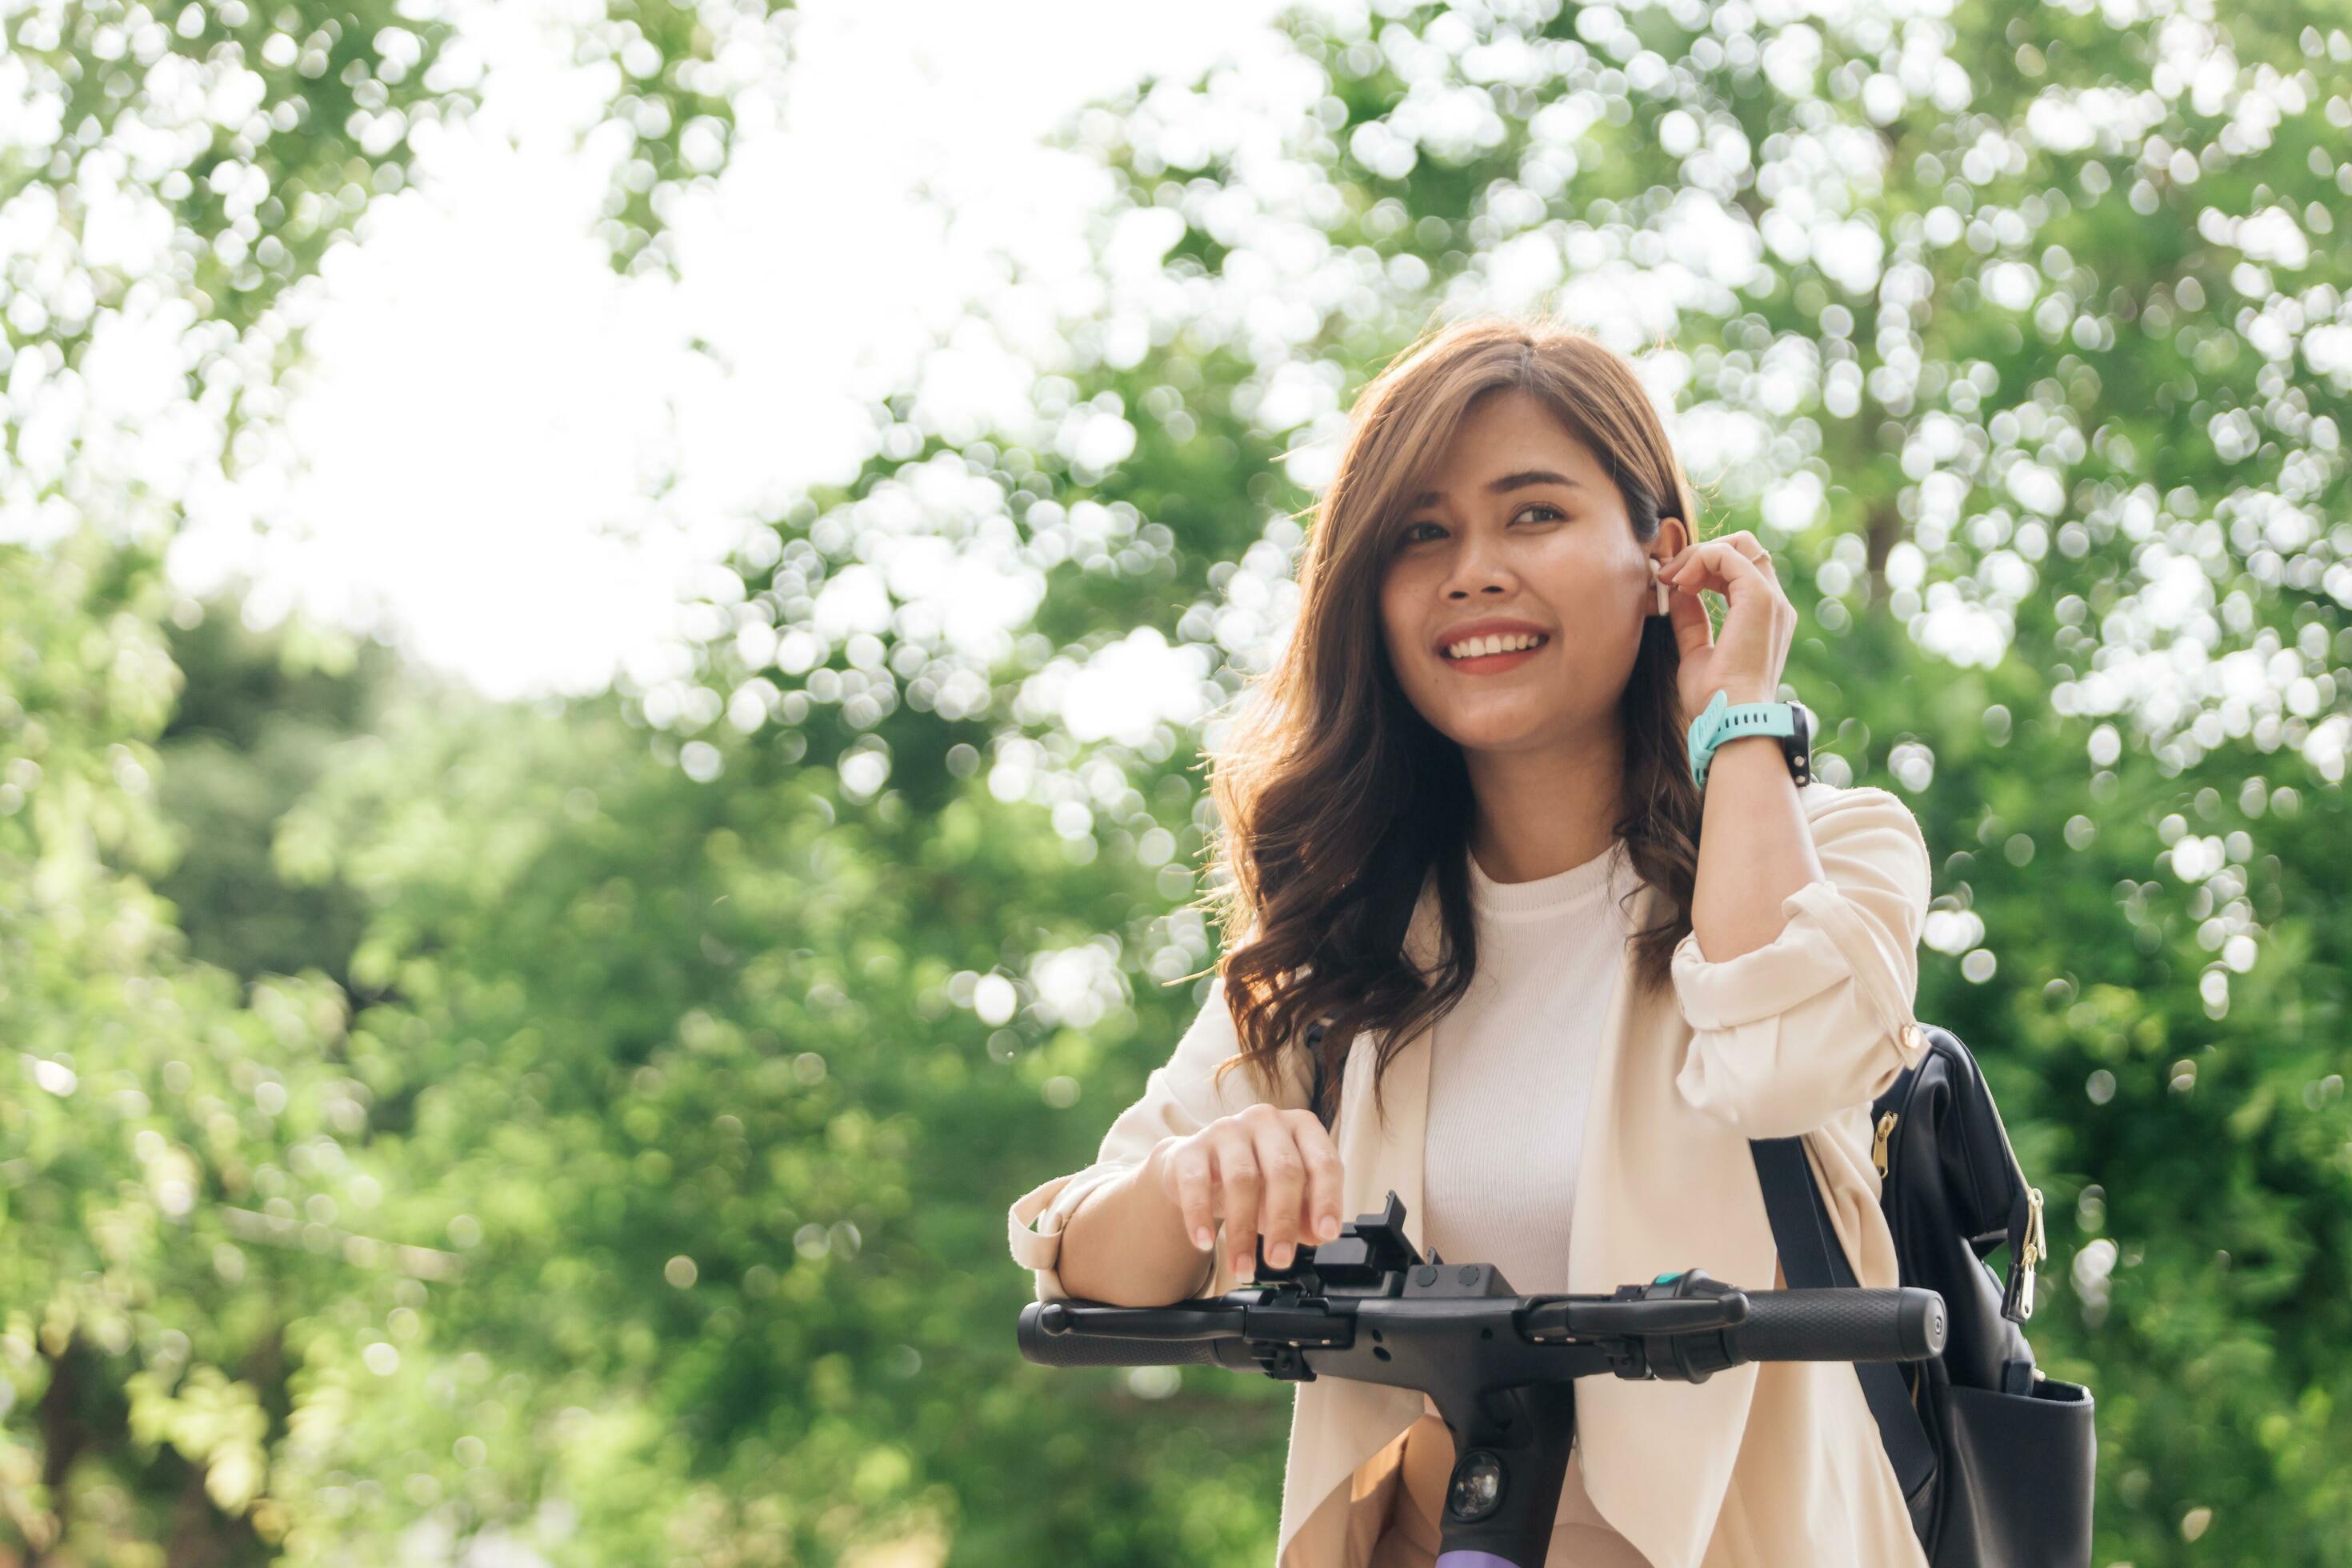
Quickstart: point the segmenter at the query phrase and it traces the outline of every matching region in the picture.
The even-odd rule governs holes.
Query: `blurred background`
[[[1551,305],[1640,361],[1718,532],[1755,530],[1804,618],[1787,677],[1821,717],[1823,773],[1899,791],[1937,857],[1918,1011],[1974,1047],[2051,1211],[2035,1349],[2098,1398],[2100,1565],[2352,1562],[2352,1110],[2346,1103],[2352,531],[2346,506],[2352,20],[2324,0],[1888,4],[1087,5],[938,0],[367,0],[147,5],[0,0],[0,1563],[1247,1564],[1271,1558],[1290,1398],[1281,1384],[1191,1369],[1052,1373],[1018,1360],[1005,1206],[1082,1163],[1197,1008],[1221,936],[1202,916],[1202,748],[1287,630],[1293,559],[1356,388],[1433,318]]]

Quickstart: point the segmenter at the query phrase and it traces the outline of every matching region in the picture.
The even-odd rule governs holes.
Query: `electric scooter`
[[[1768,1360],[1913,1361],[1938,1355],[1946,1339],[1945,1302],[1937,1292],[1916,1288],[1739,1289],[1693,1268],[1601,1295],[1517,1295],[1493,1265],[1422,1259],[1403,1231],[1404,1205],[1391,1190],[1381,1213],[1360,1215],[1320,1246],[1301,1245],[1286,1268],[1266,1264],[1261,1237],[1255,1285],[1163,1307],[1127,1308],[1068,1300],[1024,1304],[1017,1324],[1020,1352],[1033,1363],[1059,1367],[1214,1365],[1293,1382],[1331,1376],[1418,1390],[1429,1396],[1453,1435],[1457,1457],[1448,1487],[1436,1568],[1543,1568],[1575,1431],[1574,1379],[1608,1372],[1624,1379],[1700,1381],[1730,1365]]]

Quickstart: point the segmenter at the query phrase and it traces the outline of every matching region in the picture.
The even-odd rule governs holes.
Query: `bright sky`
[[[810,481],[846,477],[873,447],[869,400],[907,385],[923,348],[948,336],[1009,257],[1047,277],[1087,265],[1080,227],[1107,190],[1086,160],[1042,145],[1058,118],[1150,71],[1189,76],[1223,53],[1266,47],[1274,0],[1196,0],[1183,7],[1104,6],[1065,0],[809,0],[782,81],[749,92],[729,171],[677,225],[684,284],[616,279],[591,233],[615,147],[575,135],[597,118],[599,85],[568,59],[550,20],[581,8],[560,0],[466,0],[460,25],[487,66],[483,108],[462,131],[424,142],[409,189],[377,199],[315,288],[310,363],[289,382],[292,471],[253,486],[233,506],[194,507],[169,557],[173,581],[200,595],[236,574],[254,583],[253,618],[272,621],[290,604],[353,626],[387,626],[414,654],[501,696],[595,690],[624,668],[648,684],[671,671],[681,616],[700,572]],[[1021,392],[1000,355],[959,379],[979,405]]]

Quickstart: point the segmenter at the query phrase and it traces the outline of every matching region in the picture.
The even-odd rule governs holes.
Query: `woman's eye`
[[[1523,509],[1512,518],[1512,521],[1563,521],[1566,515],[1558,509],[1540,502]],[[1416,536],[1415,531],[1423,528],[1436,529],[1442,533],[1443,526],[1431,521],[1423,521],[1408,524],[1400,536],[1402,543],[1412,544],[1425,542],[1423,538]]]

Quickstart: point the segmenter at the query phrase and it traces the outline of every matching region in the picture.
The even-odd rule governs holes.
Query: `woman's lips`
[[[1441,661],[1451,670],[1472,675],[1500,673],[1516,668],[1549,647],[1551,641],[1548,638],[1529,648],[1458,658],[1441,655]]]

